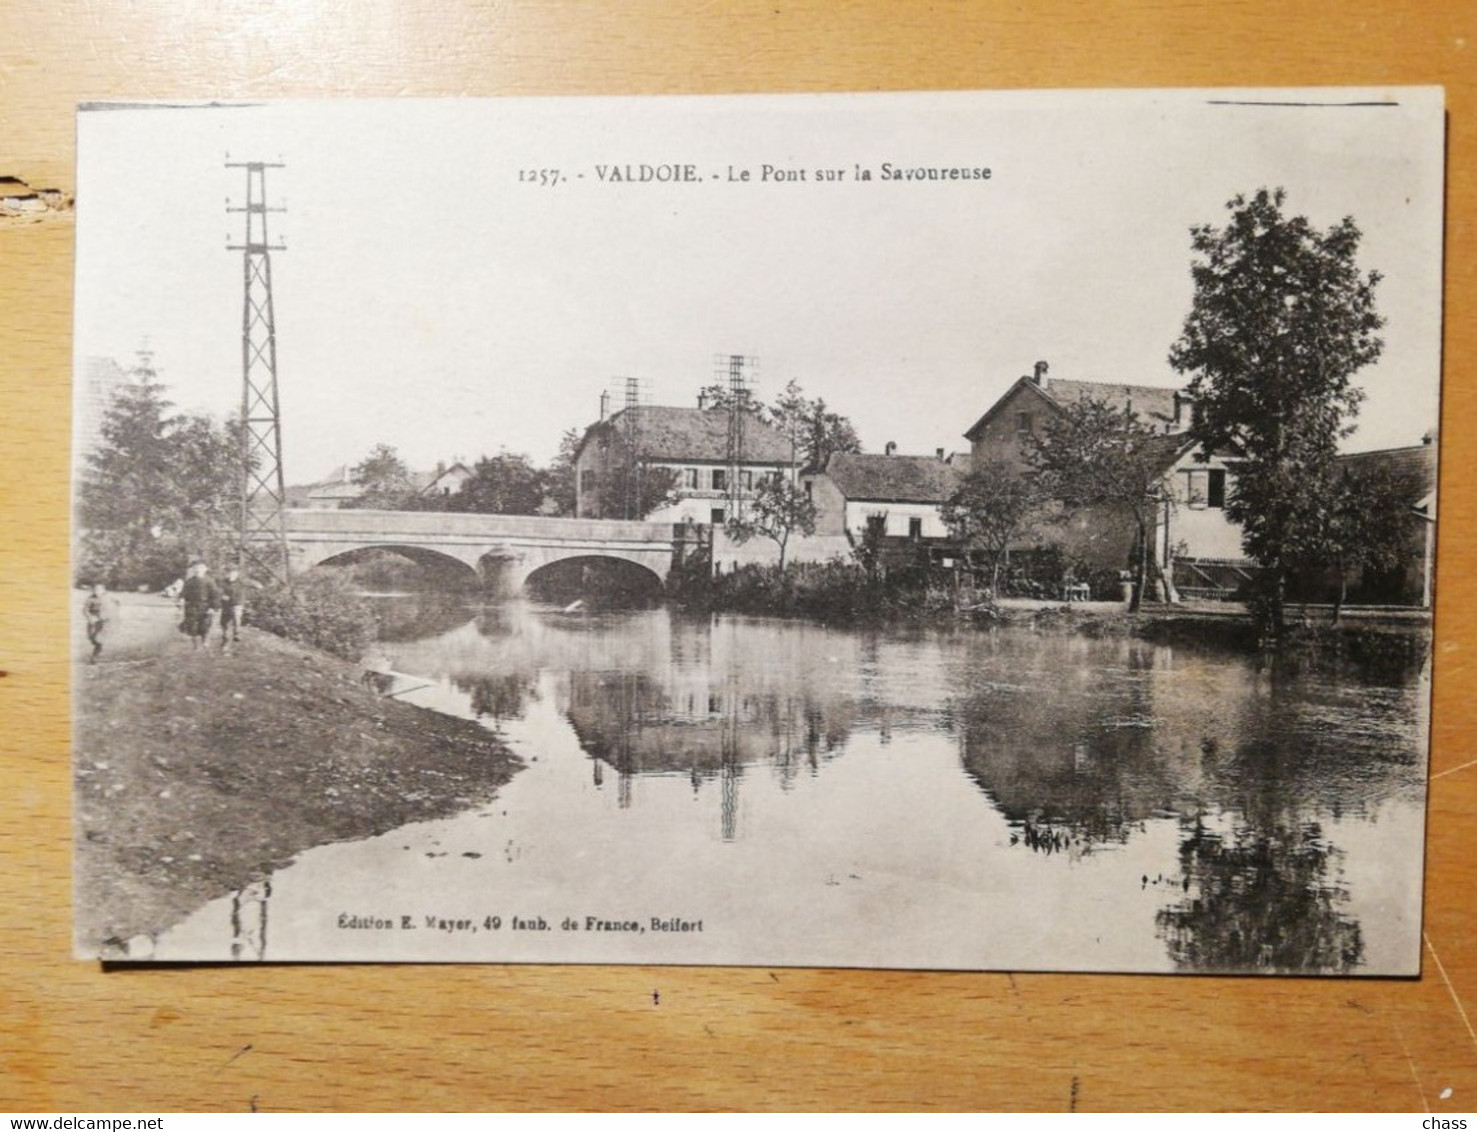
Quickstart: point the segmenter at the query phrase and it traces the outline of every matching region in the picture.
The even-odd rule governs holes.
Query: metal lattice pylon
[[[745,370],[752,370],[757,364],[756,358],[739,355],[718,355],[716,360],[721,383],[725,367],[728,387],[728,429],[726,447],[726,485],[727,503],[726,518],[742,520],[744,507],[747,498],[742,481],[746,456],[746,421],[751,408],[750,383]]]
[[[286,210],[266,206],[266,169],[285,167],[279,163],[226,161],[227,167],[246,170],[247,197],[244,207],[227,207],[228,212],[245,214],[244,243],[228,246],[228,250],[243,252],[242,392],[240,425],[241,459],[241,505],[238,552],[242,573],[264,575],[285,583],[288,579],[289,564],[284,515],[286,499],[282,465],[281,424],[270,252],[286,248],[269,240],[267,214]]]

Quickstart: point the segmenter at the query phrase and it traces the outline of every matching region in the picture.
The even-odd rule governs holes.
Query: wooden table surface
[[[0,1109],[79,1110],[486,1108],[1388,1109],[1441,1112],[1477,1109],[1477,912],[1473,897],[1477,763],[1471,747],[1477,491],[1466,483],[1477,435],[1462,423],[1477,406],[1477,166],[1477,5],[1449,0],[1278,3],[815,2],[738,3],[317,0],[288,4],[10,0],[0,24],[0,176],[71,190],[75,105],[79,99],[564,94],[1145,86],[1445,84],[1449,118],[1444,415],[1435,717],[1423,975],[1419,980],[1112,977],[740,969],[467,966],[213,967],[109,971],[69,958],[70,769],[68,752],[67,527],[72,225],[69,217],[0,226],[0,528],[4,534],[0,701]]]

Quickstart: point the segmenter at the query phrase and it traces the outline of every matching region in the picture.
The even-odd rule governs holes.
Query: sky
[[[273,237],[287,246],[271,256],[286,480],[308,483],[388,442],[416,469],[508,450],[548,461],[564,432],[596,421],[601,391],[637,377],[647,404],[691,404],[727,354],[753,357],[757,394],[769,401],[791,380],[851,418],[869,452],[895,441],[903,454],[967,449],[963,433],[1017,378],[1045,359],[1054,378],[1182,385],[1166,358],[1190,307],[1191,226],[1224,223],[1230,197],[1281,185],[1288,209],[1324,228],[1352,215],[1363,232],[1360,266],[1378,271],[1385,354],[1357,380],[1367,395],[1351,450],[1416,444],[1438,417],[1444,125],[1439,90],[1395,88],[1381,91],[1070,92],[294,102],[233,106],[85,108],[79,113],[75,358],[131,361],[146,346],[177,407],[223,418],[240,406],[242,295],[240,219],[246,176],[229,161],[282,161],[267,177]],[[889,179],[885,168],[969,170],[962,179]]]

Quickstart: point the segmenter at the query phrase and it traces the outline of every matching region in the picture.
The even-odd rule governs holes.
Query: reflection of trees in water
[[[466,595],[429,592],[417,594],[373,598],[374,608],[379,620],[378,639],[393,643],[415,641],[438,636],[470,621],[474,616],[474,609],[468,606]]]
[[[1348,973],[1363,961],[1363,941],[1359,924],[1337,907],[1348,900],[1348,890],[1329,876],[1341,853],[1327,843],[1317,822],[1255,824],[1238,817],[1227,832],[1212,830],[1199,819],[1182,820],[1179,857],[1188,892],[1184,900],[1160,910],[1155,919],[1173,961],[1183,969],[1197,971],[1296,972]]]
[[[477,719],[490,719],[497,721],[523,718],[525,702],[538,699],[537,674],[533,672],[510,672],[470,676],[460,675],[452,676],[452,683],[460,691],[469,695],[471,709]]]
[[[1366,812],[1371,805],[1421,781],[1422,758],[1414,687],[1304,663],[1264,665],[1177,650],[1176,662],[1157,665],[1132,652],[1082,672],[1066,667],[1047,680],[1026,665],[992,662],[969,673],[978,685],[958,703],[964,767],[1011,824],[1010,842],[1043,854],[1081,855],[1105,843],[1126,842],[1152,820],[1180,815],[1178,874],[1160,879],[1175,896],[1156,919],[1175,964],[1193,970],[1348,971],[1364,960],[1361,927],[1346,909],[1349,893],[1337,875],[1342,852],[1325,837],[1328,819]]]
[[[1364,807],[1372,787],[1407,777],[1409,752],[1378,724],[1383,712],[1376,702],[1362,724],[1344,717],[1342,729],[1319,725],[1333,720],[1346,689],[1303,668],[1266,669],[1253,702],[1257,710],[1241,712],[1238,740],[1223,745],[1208,737],[1203,746],[1207,810],[1222,816],[1210,824],[1198,816],[1181,818],[1179,859],[1185,898],[1161,910],[1155,920],[1176,965],[1189,970],[1347,973],[1363,961],[1361,925],[1341,909],[1349,893],[1333,874],[1343,854],[1326,840],[1318,818]],[[1365,689],[1367,699],[1390,690]]]

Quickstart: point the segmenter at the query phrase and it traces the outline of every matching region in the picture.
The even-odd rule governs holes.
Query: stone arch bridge
[[[291,567],[296,572],[369,550],[388,550],[429,565],[458,565],[471,571],[486,585],[495,585],[509,593],[517,593],[534,573],[546,566],[574,559],[617,559],[646,569],[664,586],[681,545],[672,523],[461,513],[362,510],[290,509],[284,513]]]

